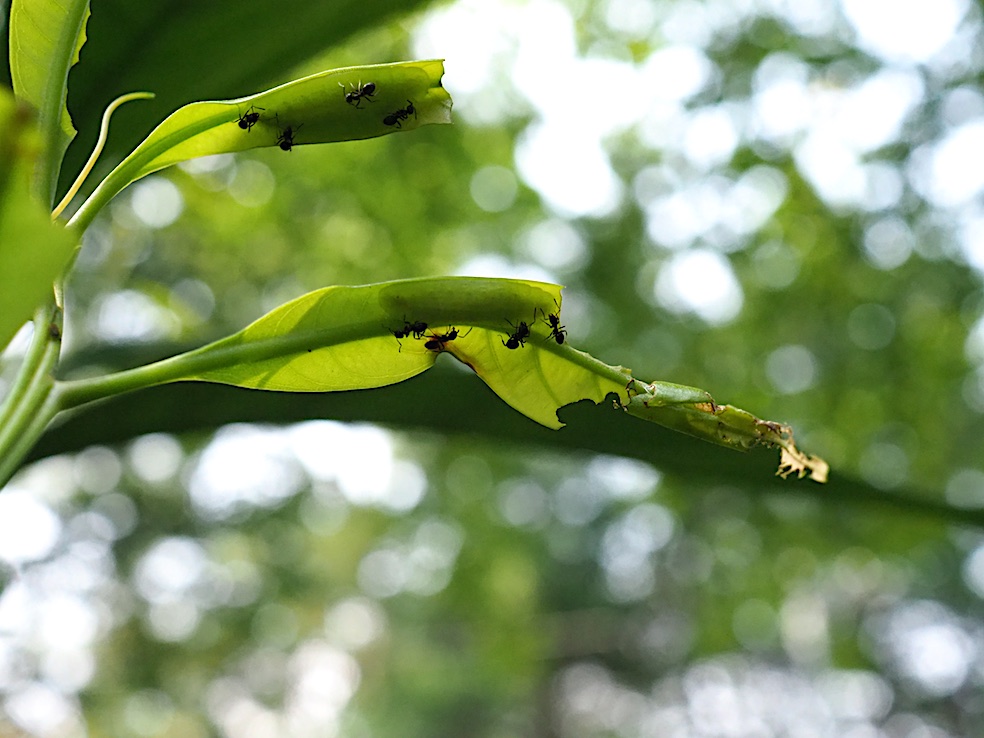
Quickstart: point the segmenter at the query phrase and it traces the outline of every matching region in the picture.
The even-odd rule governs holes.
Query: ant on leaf
[[[464,336],[471,332],[471,328],[464,333],[459,333],[458,329],[452,326],[446,334],[432,334],[430,339],[425,344],[425,348],[439,352],[446,350],[446,344],[458,338],[459,335]]]
[[[554,339],[558,345],[564,344],[567,334],[566,327],[560,324],[560,319],[559,308],[557,313],[547,313],[538,307],[538,309],[544,316],[544,321],[551,329],[549,337]]]
[[[525,340],[529,337],[531,333],[529,325],[524,321],[520,321],[517,326],[507,320],[514,330],[513,334],[509,337],[507,341],[501,341],[506,348],[513,350],[525,345]]]
[[[360,80],[358,87],[350,84],[352,91],[344,92],[345,88],[342,83],[338,83],[343,90],[345,102],[359,109],[361,104],[364,99],[371,103],[376,102],[370,98],[376,93],[376,85],[372,82],[368,82],[363,85]]]
[[[290,152],[294,145],[294,137],[303,125],[302,123],[295,128],[289,125],[282,129],[278,135],[277,143],[281,150],[288,152]],[[277,117],[278,128],[279,126],[279,117]]]
[[[251,105],[244,114],[240,116],[237,122],[240,128],[250,133],[252,127],[257,124],[261,116],[258,111],[264,110],[266,109]]]
[[[394,125],[398,128],[402,128],[401,121],[406,120],[412,115],[416,118],[417,114],[416,110],[412,101],[408,99],[408,105],[406,108],[398,110],[388,115],[383,120],[383,124],[392,126]]]

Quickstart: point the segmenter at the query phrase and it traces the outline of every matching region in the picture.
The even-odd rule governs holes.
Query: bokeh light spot
[[[160,229],[172,224],[182,213],[184,206],[184,199],[178,187],[170,180],[157,176],[151,176],[132,185],[132,190],[130,194],[130,204],[133,212],[144,225],[149,228]]]
[[[847,331],[852,342],[860,348],[873,351],[884,348],[890,344],[895,334],[896,321],[892,312],[883,305],[872,303],[867,303],[854,308],[848,316]]]
[[[909,226],[900,218],[896,216],[887,216],[876,221],[866,228],[863,242],[865,254],[871,263],[880,269],[889,270],[899,267],[907,261],[915,247],[915,237]]]
[[[17,565],[45,557],[54,547],[59,539],[62,528],[60,520],[53,510],[30,494],[14,489],[9,489],[0,494],[0,558],[11,564]]]
[[[660,271],[655,286],[655,295],[660,304],[675,312],[693,312],[708,323],[717,324],[727,323],[736,317],[742,308],[743,294],[728,260],[719,253],[703,249],[693,249],[674,255]]]
[[[470,190],[472,198],[481,209],[490,212],[501,212],[509,209],[515,201],[518,190],[518,186],[516,177],[512,170],[499,166],[486,166],[476,172],[471,179]]]
[[[944,47],[952,38],[967,9],[966,0],[840,0],[845,14],[854,28],[860,43],[866,49],[888,61],[923,63],[928,61]]]
[[[234,176],[228,187],[228,192],[234,200],[245,207],[260,207],[266,205],[273,197],[276,187],[276,179],[270,168],[262,162],[251,160],[244,160],[237,165]]]

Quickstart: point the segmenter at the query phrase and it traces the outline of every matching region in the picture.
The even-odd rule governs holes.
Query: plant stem
[[[50,422],[59,411],[57,393],[51,391],[53,382],[49,381],[37,395],[36,400],[30,403],[30,412],[19,415],[17,419],[18,434],[7,439],[7,445],[0,450],[0,488],[6,485],[20,467],[23,460],[44,432]]]
[[[34,369],[40,361],[46,347],[46,342],[39,339],[37,327],[45,321],[48,315],[48,309],[39,309],[35,314],[33,321],[34,331],[29,347],[18,370],[14,383],[9,392],[0,404],[0,437],[9,418],[13,413],[32,378]]]
[[[37,311],[34,320],[34,335],[10,393],[5,399],[0,414],[0,488],[7,482],[19,466],[23,458],[40,435],[57,410],[46,406],[52,389],[55,383],[52,372],[60,354],[60,308],[52,304]],[[50,330],[48,326],[55,326],[57,331]]]

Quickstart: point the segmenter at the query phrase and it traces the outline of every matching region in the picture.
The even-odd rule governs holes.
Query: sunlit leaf
[[[625,393],[625,386],[630,377],[622,368],[608,366],[568,345],[558,346],[549,335],[549,328],[535,324],[525,346],[510,350],[503,342],[503,332],[509,333],[509,327],[503,319],[500,330],[477,329],[447,348],[457,358],[474,369],[480,378],[508,404],[542,425],[557,429],[564,425],[557,419],[557,409],[586,398],[600,404],[610,393]]]
[[[89,0],[13,0],[11,5],[9,38],[11,75],[15,97],[38,109],[38,122],[45,145],[37,163],[36,191],[46,203],[52,201],[62,158],[76,133],[66,106],[68,72],[79,59],[79,52],[85,41],[85,28],[89,15]]]
[[[186,356],[196,364],[214,365],[181,378],[207,380],[260,389],[288,391],[330,391],[374,388],[402,381],[430,368],[441,353],[447,351],[464,360],[471,348],[492,341],[485,335],[500,335],[510,327],[504,319],[494,321],[503,327],[498,333],[487,328],[491,315],[526,315],[554,304],[561,288],[550,284],[500,279],[442,278],[402,281],[359,287],[336,286],[315,291],[281,306],[238,333]],[[396,338],[395,333],[403,334],[407,323],[427,324],[418,333]],[[444,342],[439,340],[456,328],[458,338]],[[438,341],[437,349],[426,347],[432,341]]]
[[[375,388],[403,381],[430,368],[446,352],[471,367],[504,401],[537,422],[556,429],[562,425],[555,414],[560,407],[585,398],[600,402],[609,392],[625,392],[626,374],[566,345],[557,345],[545,324],[536,324],[534,316],[560,310],[560,286],[519,280],[458,277],[408,280],[358,287],[335,286],[312,292],[277,308],[238,333],[190,353],[122,375],[109,385],[114,392],[167,381],[204,380],[264,390],[316,392]],[[511,349],[505,344],[521,320],[534,326],[524,345]],[[417,323],[422,324],[415,333],[406,329]],[[90,398],[92,393],[83,389],[81,397]]]

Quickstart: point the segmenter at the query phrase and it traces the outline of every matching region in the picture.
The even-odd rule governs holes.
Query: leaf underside
[[[215,100],[232,98],[279,83],[286,71],[305,65],[329,49],[336,49],[354,34],[384,29],[392,17],[405,17],[424,4],[423,0],[374,0],[371,4],[360,0],[290,0],[289,4],[235,0],[169,3],[100,0],[87,26],[88,41],[82,64],[73,69],[68,104],[80,133],[69,150],[62,169],[77,174],[95,142],[100,114],[109,101],[135,90],[152,90],[155,101],[127,111],[127,127],[118,127],[106,148],[103,162],[118,163],[139,144],[145,134],[170,113],[191,100]],[[65,192],[71,178],[62,176],[61,191]]]
[[[582,363],[593,360],[572,348],[554,343],[546,323],[536,326],[534,316],[559,311],[561,287],[539,282],[465,277],[411,280],[356,287],[331,287],[309,293],[272,311],[240,332],[189,355],[202,369],[181,377],[267,390],[316,392],[374,388],[406,380],[430,368],[444,352],[472,368],[503,400],[535,421],[553,429],[562,426],[556,415],[558,408],[585,398],[601,402],[609,392],[624,391],[625,379],[616,382],[583,369]],[[505,344],[520,320],[532,325],[532,335],[516,350]],[[397,338],[407,323],[425,323],[425,330]]]
[[[440,83],[444,72],[442,59],[335,69],[308,76],[257,94],[232,100],[189,103],[170,115],[96,188],[89,200],[103,204],[133,181],[168,166],[199,157],[265,147],[279,147],[288,152],[302,145],[365,139],[413,129],[423,125],[450,123],[451,97]]]

